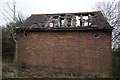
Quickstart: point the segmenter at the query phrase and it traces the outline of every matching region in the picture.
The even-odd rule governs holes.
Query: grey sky
[[[32,14],[41,14],[45,13],[43,14],[48,13],[64,13],[69,12],[67,13],[72,12],[86,12],[93,11],[93,9],[96,3],[99,2],[108,2],[112,0],[16,0],[16,2],[17,12],[18,12],[25,16],[26,17],[30,16]],[[2,17],[4,16],[1,13],[6,11],[3,10],[3,8],[7,10],[8,10],[8,8],[6,4],[8,1],[9,5],[10,3],[11,5],[13,0],[0,0],[0,21],[0,25],[5,25],[5,23],[6,23]],[[120,0],[115,0],[118,1]]]

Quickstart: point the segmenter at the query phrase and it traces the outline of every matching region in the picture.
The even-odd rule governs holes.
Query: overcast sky
[[[16,0],[16,6],[17,12],[22,14],[23,15],[25,16],[23,17],[28,17],[32,14],[41,14],[45,13],[43,14],[48,13],[65,13],[69,12],[67,13],[72,12],[85,12],[94,11],[93,9],[96,3],[99,2],[109,2],[112,0]],[[0,25],[5,25],[6,22],[5,22],[3,18],[2,11],[4,14],[5,10],[4,12],[3,8],[7,10],[9,9],[7,5],[6,6],[7,1],[10,5],[11,6],[13,0],[0,0]],[[118,0],[113,0],[116,1],[120,1]],[[7,13],[6,14],[7,16]]]

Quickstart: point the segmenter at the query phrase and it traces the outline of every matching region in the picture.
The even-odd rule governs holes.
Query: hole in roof
[[[77,16],[76,17],[77,22],[76,20],[76,26],[80,26],[80,18],[81,17]]]
[[[82,18],[86,20],[87,18],[88,20],[88,16],[83,16]]]
[[[88,16],[83,16],[82,19],[84,20],[83,25],[84,26],[88,26],[88,22],[85,20],[88,20]]]
[[[49,26],[52,27],[53,27],[53,23],[49,23]]]
[[[61,23],[62,27],[64,24],[64,20],[61,20],[62,25]]]
[[[84,26],[88,26],[88,22],[86,22],[85,21]]]
[[[92,23],[89,23],[90,26]]]

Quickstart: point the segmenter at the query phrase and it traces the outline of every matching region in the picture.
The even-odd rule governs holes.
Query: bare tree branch
[[[9,12],[5,9],[3,8],[4,11],[12,18],[13,18]]]
[[[10,22],[11,20],[11,19],[3,13],[2,13],[4,17],[6,17]]]
[[[9,6],[9,3],[7,3],[8,8],[13,12],[15,11]]]
[[[114,45],[117,45],[118,44],[117,40],[118,42],[118,36],[120,36],[119,32],[120,34],[120,26],[119,28],[120,23],[119,25],[120,17],[118,14],[119,14],[118,11],[118,5],[119,4],[115,3],[115,1],[111,2],[106,2],[108,3],[104,2],[101,2],[97,3],[96,8],[96,9],[101,11],[103,14],[105,18],[106,16],[107,21],[109,22],[112,27],[114,27],[113,33],[112,36],[112,40]],[[120,41],[119,40],[119,42],[120,42]]]

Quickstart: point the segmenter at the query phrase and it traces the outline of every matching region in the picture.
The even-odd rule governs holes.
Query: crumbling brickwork
[[[34,67],[34,69],[42,70],[46,70],[46,68],[48,72],[55,73],[55,74],[60,73],[70,74],[82,76],[89,76],[93,77],[93,75],[98,74],[112,75],[112,60],[111,41],[111,29],[109,33],[108,30],[99,30],[97,31],[71,31],[47,32],[28,32],[26,37],[23,36],[23,33],[19,33],[17,34],[18,46],[18,60],[20,65],[25,64],[31,67]],[[98,34],[99,38],[98,36],[96,39],[95,34]]]

